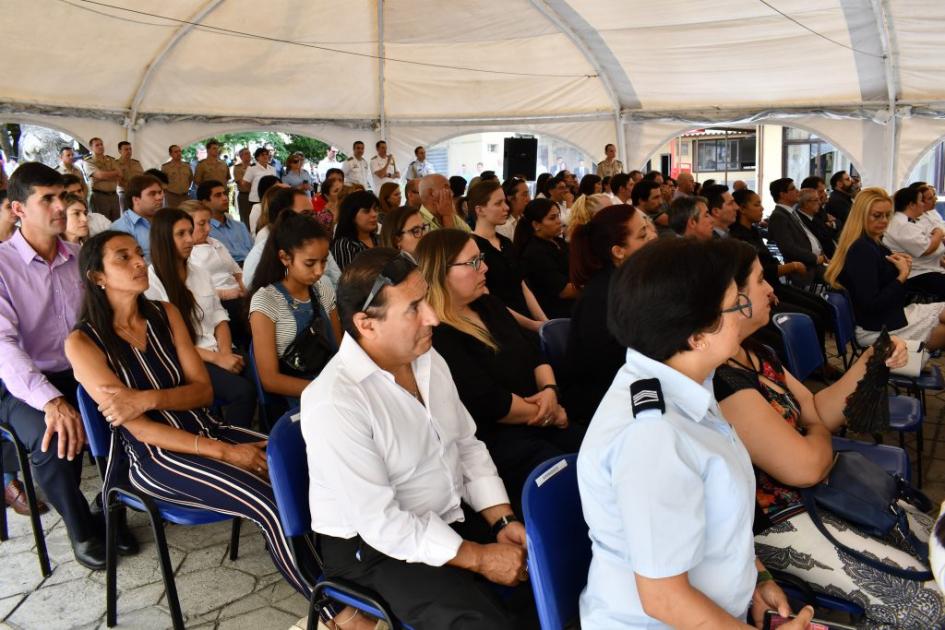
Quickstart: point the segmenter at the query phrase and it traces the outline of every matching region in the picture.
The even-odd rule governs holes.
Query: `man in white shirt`
[[[353,155],[345,161],[342,168],[344,175],[345,183],[350,184],[360,184],[370,191],[371,187],[370,167],[368,163],[364,158],[364,143],[356,140],[353,144]]]
[[[249,203],[259,203],[260,199],[258,191],[258,187],[260,179],[267,175],[277,176],[276,170],[270,163],[271,154],[266,148],[260,147],[255,150],[254,155],[255,164],[245,169],[243,177],[243,182],[248,183],[250,187],[249,194]]]
[[[406,173],[406,180],[419,179],[429,174],[435,173],[435,170],[430,162],[426,161],[426,149],[422,146],[415,147],[415,155],[416,159],[409,164]]]
[[[389,181],[399,185],[400,173],[396,166],[395,158],[392,154],[388,154],[387,149],[387,143],[382,140],[376,143],[377,155],[371,159],[370,165],[375,193],[379,193],[382,185]]]
[[[428,287],[411,259],[392,249],[376,248],[363,252],[345,271],[337,293],[337,305],[345,335],[337,354],[301,396],[301,420],[309,467],[312,523],[327,577],[347,579],[378,592],[402,622],[417,627],[519,628],[523,626],[478,574],[497,584],[518,585],[528,577],[525,565],[525,530],[515,517],[502,482],[484,444],[475,437],[476,426],[460,400],[445,360],[432,348],[432,327],[439,323],[426,299]],[[528,586],[523,584],[518,593],[527,596]],[[523,612],[533,619],[533,609]]]
[[[941,227],[921,220],[922,215],[926,213],[921,190],[915,187],[907,187],[896,192],[894,196],[895,211],[883,238],[883,243],[895,253],[905,253],[912,257],[912,267],[904,286],[909,290],[918,293],[932,295],[939,300],[945,300],[945,269],[942,265],[945,254],[945,232]]]

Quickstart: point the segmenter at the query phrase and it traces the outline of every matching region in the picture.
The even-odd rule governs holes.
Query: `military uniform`
[[[75,164],[68,166],[60,162],[56,169],[60,173],[64,175],[71,175],[79,178],[83,187],[85,197],[88,198],[88,184],[85,173],[77,166]]]
[[[222,160],[218,158],[216,159],[206,158],[199,161],[194,172],[193,181],[198,186],[205,181],[210,180],[220,181],[225,187],[229,179],[229,170],[227,164]]]
[[[609,163],[605,159],[597,164],[597,172],[596,174],[602,178],[607,177],[612,177],[617,174],[625,172],[624,167],[621,161],[615,159],[613,162]]]
[[[252,205],[249,199],[249,191],[242,191],[241,186],[245,173],[249,165],[244,165],[241,161],[233,166],[233,179],[237,185],[237,206],[240,218],[243,223],[248,226],[250,213]]]
[[[161,169],[168,178],[169,182],[165,190],[165,206],[175,208],[188,199],[188,195],[193,178],[193,174],[188,163],[184,162],[174,162],[173,160],[162,164]]]
[[[131,208],[131,199],[126,195],[125,191],[129,182],[133,177],[144,174],[144,170],[139,161],[133,158],[127,161],[120,159],[115,160],[118,164],[118,168],[121,172],[121,176],[118,182],[118,193],[121,210],[123,211]]]
[[[91,186],[90,211],[100,213],[112,220],[116,220],[121,213],[119,199],[117,193],[118,179],[97,179],[97,173],[101,171],[113,171],[120,170],[120,165],[117,159],[107,155],[97,156],[93,154],[83,159],[83,166]]]

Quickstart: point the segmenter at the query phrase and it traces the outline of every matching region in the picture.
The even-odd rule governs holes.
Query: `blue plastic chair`
[[[837,352],[843,363],[845,369],[849,368],[852,363],[862,351],[855,338],[855,326],[852,314],[852,309],[846,294],[834,291],[826,292],[826,298],[831,309]],[[851,347],[850,353],[846,350]]]
[[[118,480],[107,492],[103,499],[106,522],[106,602],[107,606],[106,625],[111,628],[117,624],[117,531],[112,525],[117,510],[122,504],[148,514],[156,545],[166,592],[167,603],[175,630],[184,629],[184,624],[174,577],[174,567],[171,563],[164,528],[165,521],[180,525],[197,525],[214,523],[232,519],[232,529],[229,556],[231,560],[237,560],[241,519],[203,509],[185,507],[155,499],[133,487],[127,480]],[[104,482],[108,462],[111,439],[111,430],[94,401],[80,384],[77,390],[78,403],[89,445]],[[116,453],[116,457],[124,457],[124,453]]]
[[[539,330],[540,345],[543,356],[547,359],[559,381],[563,375],[570,324],[570,318],[559,318],[550,320],[542,324]]]
[[[789,371],[799,380],[803,381],[823,363],[813,323],[808,315],[797,313],[780,313],[773,316],[772,321],[783,337]],[[918,399],[906,396],[890,395],[889,400],[890,428],[898,432],[901,448],[905,447],[905,432],[916,432],[917,468],[917,481],[920,488],[922,483],[922,451],[924,444],[922,428],[924,416],[921,403]]]
[[[305,573],[312,563],[307,561],[318,558],[311,536],[311,517],[308,492],[308,482],[309,478],[305,445],[298,416],[298,408],[284,414],[272,428],[267,448],[267,456],[270,480],[273,487],[280,520],[286,537],[292,546],[297,566]],[[304,576],[315,586],[309,603],[308,620],[308,630],[315,630],[317,621],[316,603],[325,597],[353,607],[385,621],[393,628],[408,628],[396,620],[388,605],[375,593],[344,580],[328,580],[320,574]]]
[[[268,394],[264,389],[257,369],[254,352],[254,343],[250,341],[247,358],[248,361],[249,373],[256,388],[257,393],[258,413],[258,417],[261,425],[268,430],[272,428],[268,415],[268,409],[271,403]]]
[[[534,469],[526,481],[522,496],[522,504],[527,540],[529,577],[535,599],[542,630],[560,630],[579,616],[579,596],[586,584],[592,554],[587,525],[583,518],[576,474],[577,454],[570,454],[549,459]]]
[[[30,511],[30,518],[38,560],[43,577],[47,577],[52,573],[42,524],[37,506],[37,499],[28,452],[12,427],[5,423],[0,423],[0,440],[8,441],[14,446]],[[8,540],[7,516],[5,507],[0,510],[0,541]],[[0,452],[0,468],[2,468],[2,452]]]

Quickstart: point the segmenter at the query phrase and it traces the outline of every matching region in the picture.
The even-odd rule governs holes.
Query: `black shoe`
[[[99,537],[93,536],[84,541],[77,541],[70,538],[76,561],[83,566],[92,570],[103,570],[106,566],[106,559],[105,546]]]
[[[116,543],[118,554],[122,556],[130,556],[139,553],[139,545],[136,539],[128,527],[123,514],[118,520]]]

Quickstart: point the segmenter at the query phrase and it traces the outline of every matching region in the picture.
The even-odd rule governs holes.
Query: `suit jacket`
[[[782,206],[777,206],[768,219],[768,238],[776,243],[787,261],[802,261],[806,266],[811,267],[817,264],[817,257],[812,250],[809,238],[793,212]]]
[[[853,200],[850,195],[839,190],[834,190],[831,193],[825,206],[827,212],[836,218],[838,222],[838,229],[842,229],[843,225],[846,221],[853,204]]]
[[[828,258],[832,258],[835,252],[836,247],[835,240],[836,231],[828,227],[819,214],[812,218],[802,212],[798,212],[797,215],[805,226],[813,233],[818,240],[824,253]]]

